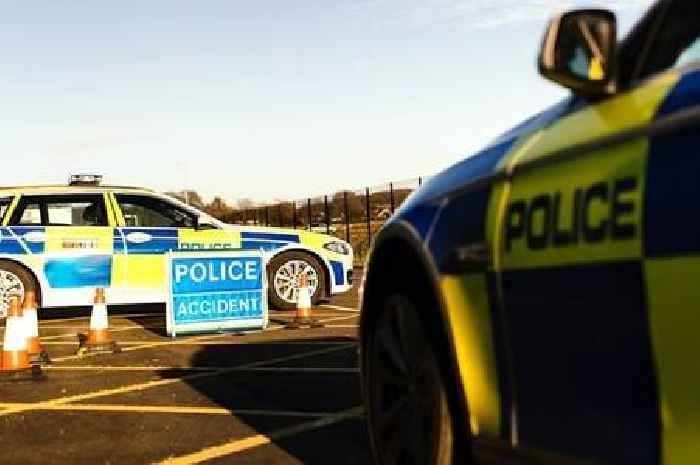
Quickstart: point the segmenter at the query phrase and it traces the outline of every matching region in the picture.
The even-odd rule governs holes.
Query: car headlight
[[[327,250],[336,253],[344,255],[348,255],[351,251],[350,247],[347,243],[339,241],[333,241],[326,243],[323,247]]]

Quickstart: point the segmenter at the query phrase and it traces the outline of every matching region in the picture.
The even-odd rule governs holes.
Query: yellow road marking
[[[177,345],[190,343],[194,341],[226,337],[230,337],[231,333],[222,333],[220,334],[211,334],[199,336],[193,336],[186,339],[178,340],[169,340],[150,342],[125,348],[122,349],[122,352],[132,351],[162,346]],[[88,353],[83,355],[74,355],[52,358],[52,362],[59,362],[78,359],[101,354],[97,353]],[[320,322],[325,323],[353,318],[357,318],[355,314],[350,316],[341,316],[319,320]],[[277,330],[284,329],[284,326],[281,325],[269,326],[268,329],[264,331],[257,332],[254,334],[265,334]]]
[[[360,310],[354,308],[342,306],[327,304],[320,305],[324,308],[328,308],[337,310],[341,311],[352,312],[360,313]]]
[[[324,418],[333,415],[332,413],[322,412],[306,412],[251,409],[232,410],[219,407],[199,407],[143,405],[101,404],[79,404],[57,405],[47,405],[38,409],[32,408],[32,403],[1,403],[0,408],[29,408],[33,410],[56,411],[82,411],[105,412],[132,413],[154,413],[177,414],[216,415],[272,416]]]
[[[362,407],[356,407],[324,418],[281,429],[266,435],[261,434],[242,439],[237,439],[227,443],[216,446],[209,447],[194,453],[178,457],[171,457],[157,463],[160,465],[180,465],[195,464],[230,455],[264,445],[271,443],[273,441],[291,437],[303,433],[319,429],[353,418],[359,417],[363,411]]]
[[[140,325],[132,324],[130,325],[110,325],[108,329],[114,330],[115,329],[121,330],[136,329],[162,329],[166,326],[162,324],[154,325]],[[44,330],[63,329],[74,329],[87,331],[89,329],[89,325],[82,325],[77,324],[73,325],[53,325],[45,326],[43,325],[39,327],[40,332],[43,332]]]
[[[44,314],[40,320],[39,319],[40,324],[50,323],[55,322],[62,322],[78,320],[88,320],[91,318],[90,315],[84,316],[80,316],[61,318],[53,318],[47,317]],[[157,317],[164,318],[165,313],[164,311],[161,313],[147,313],[125,314],[111,314],[109,319],[125,318],[148,317]]]
[[[46,365],[42,369],[54,371],[172,371],[195,372],[208,372],[225,370],[228,372],[284,372],[315,373],[355,373],[359,372],[359,368],[308,367],[223,367],[219,366],[205,367],[207,366],[193,367],[161,366],[109,366],[93,365],[71,366],[58,366]]]
[[[40,338],[42,341],[47,340],[52,340],[59,339],[67,337],[76,337],[76,332],[72,332],[70,333],[66,333],[58,335],[48,336],[44,336]],[[113,327],[109,328],[109,332],[119,332],[138,329],[143,329],[143,326],[131,326],[127,327]],[[86,328],[82,328],[87,331],[90,328],[84,327]],[[79,327],[75,329],[80,329]]]
[[[219,346],[232,345],[244,345],[248,346],[263,345],[319,345],[326,346],[347,344],[349,341],[327,341],[310,340],[305,342],[297,340],[293,341],[287,341],[283,340],[275,341],[257,341],[249,342],[244,339],[240,340],[230,340],[232,341],[219,340],[185,341],[179,342],[178,345],[192,345],[196,346],[205,345]],[[77,342],[71,341],[42,341],[42,345],[77,345]],[[136,345],[143,344],[148,341],[138,340],[118,340],[119,345]],[[0,342],[1,347],[3,342]]]
[[[21,407],[9,408],[0,412],[0,416],[3,416],[26,411],[45,408],[46,406],[61,405],[113,395],[129,393],[191,380],[217,376],[245,368],[250,368],[318,355],[329,353],[350,348],[355,346],[355,343],[344,346],[339,346],[311,351],[250,363],[215,371],[196,373],[178,378],[155,380],[118,387],[69,396],[62,397],[50,400],[38,402],[25,407]]]

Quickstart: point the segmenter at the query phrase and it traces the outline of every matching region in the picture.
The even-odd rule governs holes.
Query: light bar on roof
[[[103,176],[94,174],[78,174],[76,175],[71,175],[69,179],[69,185],[73,186],[78,185],[92,185],[96,186],[101,184]]]

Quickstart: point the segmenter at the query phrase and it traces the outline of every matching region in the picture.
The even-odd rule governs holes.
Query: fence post
[[[296,201],[292,202],[292,216],[293,228],[296,229],[297,223],[296,205]]]
[[[308,230],[311,230],[312,217],[311,204],[311,199],[309,198],[307,198],[307,210],[308,226]]]
[[[418,186],[420,187],[422,184],[422,177],[418,177]]]
[[[346,242],[350,243],[350,215],[348,203],[348,192],[344,190],[343,194],[344,204],[344,213],[346,232]]]
[[[393,214],[395,210],[395,200],[394,196],[393,183],[391,183],[389,184],[390,190],[390,203],[391,213]]]
[[[269,227],[270,225],[270,217],[269,206],[266,205],[265,208],[265,225]]]
[[[368,246],[371,241],[371,223],[370,200],[370,192],[368,187],[367,186],[365,191],[366,201],[366,216],[367,228],[367,232]]]
[[[326,226],[326,234],[330,235],[330,223],[329,212],[328,199],[327,195],[324,195],[324,214]]]

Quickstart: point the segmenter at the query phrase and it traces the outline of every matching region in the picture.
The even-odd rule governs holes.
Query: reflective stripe
[[[22,317],[8,317],[5,326],[5,339],[3,343],[3,351],[22,351],[27,350],[27,343],[25,331],[25,325]]]
[[[700,299],[700,287],[697,280],[700,275],[700,256],[693,257],[655,258],[645,260],[645,274],[650,323],[660,395],[662,454],[664,464],[683,465],[695,465],[700,457],[700,395],[700,367],[697,360],[700,349],[700,338],[697,333],[700,326],[700,312],[696,311]]]
[[[114,215],[114,211],[112,202],[108,193],[104,193],[103,198],[105,203],[109,226],[116,226],[116,219]]]
[[[299,236],[295,234],[273,233],[244,231],[240,233],[242,239],[261,241],[288,242],[299,243]]]
[[[108,325],[107,308],[105,304],[94,304],[90,320],[90,329],[107,329]]]
[[[18,195],[14,197],[14,198],[7,210],[6,210],[2,223],[3,226],[6,226],[10,224],[10,220],[18,203],[19,203],[20,196]]]
[[[148,254],[162,254],[169,251],[178,250],[178,228],[147,228],[129,227],[127,228],[118,228],[118,232],[124,235],[124,247],[128,249],[128,253],[133,255]],[[122,249],[119,253],[126,253]]]
[[[456,345],[456,352],[461,379],[465,389],[470,416],[471,432],[476,436],[498,438],[502,435],[501,410],[501,384],[492,329],[493,320],[490,307],[487,281],[484,273],[462,276],[444,276],[441,281],[449,322]]]

